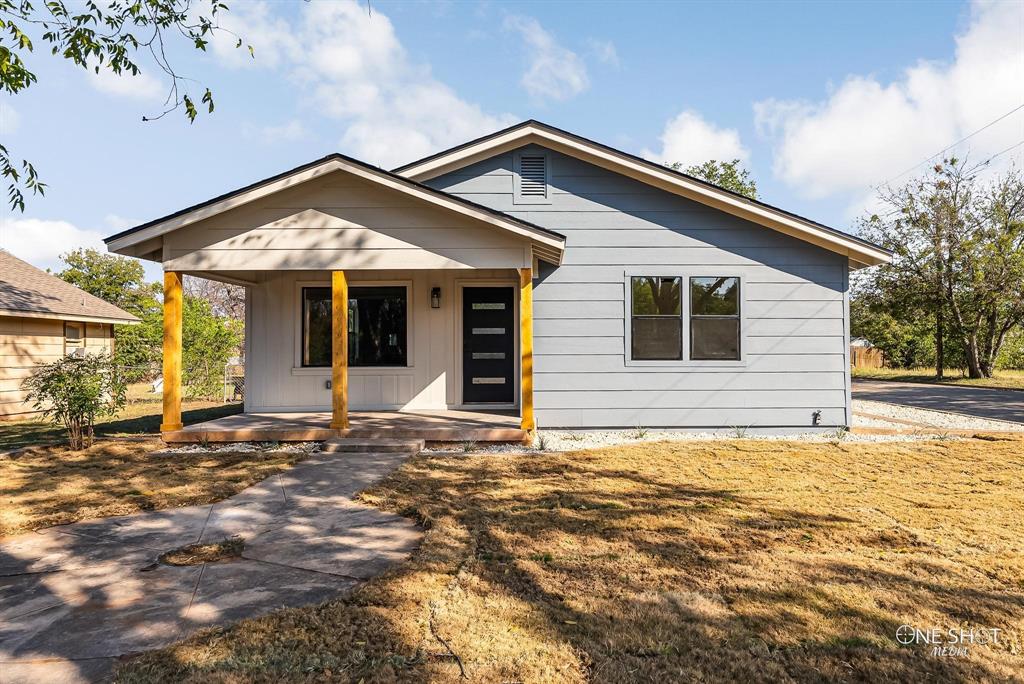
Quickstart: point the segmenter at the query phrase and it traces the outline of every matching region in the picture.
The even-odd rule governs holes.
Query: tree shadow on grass
[[[894,631],[905,620],[971,621],[1012,630],[1021,607],[1019,594],[993,583],[974,583],[974,573],[942,575],[951,565],[924,544],[911,564],[900,559],[906,539],[872,533],[871,520],[826,498],[815,508],[783,505],[767,496],[675,476],[671,471],[620,466],[599,457],[534,454],[523,456],[420,457],[365,494],[365,501],[423,520],[429,528],[424,542],[412,559],[348,596],[316,608],[282,612],[199,637],[128,664],[119,675],[126,681],[211,680],[453,681],[464,667],[470,681],[971,681],[1009,678],[1015,655],[988,649],[964,659],[935,658],[925,649],[897,645]],[[924,580],[915,573],[931,561],[933,575]],[[959,591],[971,613],[952,603]]]
[[[0,422],[0,451],[25,447],[65,443],[67,439],[66,431],[62,428],[46,422],[33,420],[24,421]],[[159,433],[159,427],[162,420],[160,404],[153,402],[145,402],[142,407],[129,404],[128,411],[133,412],[141,408],[145,414],[116,418],[98,423],[95,427],[96,437],[131,435],[149,435]],[[243,412],[242,403],[231,403],[184,410],[182,414],[183,421],[186,425],[215,419]]]

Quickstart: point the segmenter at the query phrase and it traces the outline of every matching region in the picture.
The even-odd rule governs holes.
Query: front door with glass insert
[[[515,334],[514,287],[463,287],[463,403],[513,404],[515,392]]]

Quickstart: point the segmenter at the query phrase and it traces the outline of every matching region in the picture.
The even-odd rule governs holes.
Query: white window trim
[[[551,169],[551,155],[545,150],[526,150],[518,150],[514,155],[513,176],[514,183],[513,204],[522,205],[535,204],[546,205],[552,204]],[[531,157],[539,156],[544,158],[545,177],[544,181],[545,187],[545,197],[522,197],[521,192],[521,159],[523,155]]]
[[[747,275],[742,268],[722,266],[696,267],[689,266],[684,268],[667,267],[634,268],[624,272],[624,364],[628,367],[704,368],[713,367],[740,368],[748,366],[746,281]],[[690,360],[690,304],[689,281],[690,277],[737,277],[740,282],[740,358],[736,360]],[[632,285],[631,281],[633,277],[668,277],[681,278],[682,360],[632,360]]]
[[[85,354],[88,344],[87,324],[85,322],[64,320],[63,323],[63,339],[64,355],[66,358],[69,354]],[[77,343],[69,346],[68,329],[70,327],[80,328],[81,334]]]
[[[414,322],[414,289],[412,280],[367,280],[353,279],[348,281],[348,287],[399,286],[406,288],[407,348],[407,366],[348,366],[349,375],[378,375],[407,374],[408,370],[414,368],[413,328]],[[317,287],[331,287],[330,280],[296,280],[293,300],[295,308],[293,317],[294,337],[293,364],[290,375],[297,376],[307,376],[330,377],[332,373],[332,366],[314,367],[302,366],[302,313],[303,309],[302,292],[304,288]]]

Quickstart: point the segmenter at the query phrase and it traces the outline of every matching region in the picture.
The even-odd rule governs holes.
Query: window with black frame
[[[682,353],[681,277],[659,277],[637,276],[631,278],[631,360],[681,360]]]
[[[740,281],[738,277],[690,277],[690,359],[695,360],[740,360]]]
[[[407,289],[403,286],[349,287],[348,316],[348,365],[353,367],[407,366]],[[332,344],[331,323],[331,289],[327,287],[308,287],[302,289],[302,367],[331,367]]]

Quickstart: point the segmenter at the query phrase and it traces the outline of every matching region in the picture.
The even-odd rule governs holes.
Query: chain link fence
[[[184,367],[182,371],[182,393],[185,398],[231,403],[244,401],[245,381],[245,366],[241,359],[233,356],[226,364],[203,362]],[[158,399],[162,394],[163,388],[162,367],[160,363],[133,366],[125,365],[118,366],[118,371],[128,387],[128,398],[130,402]]]

